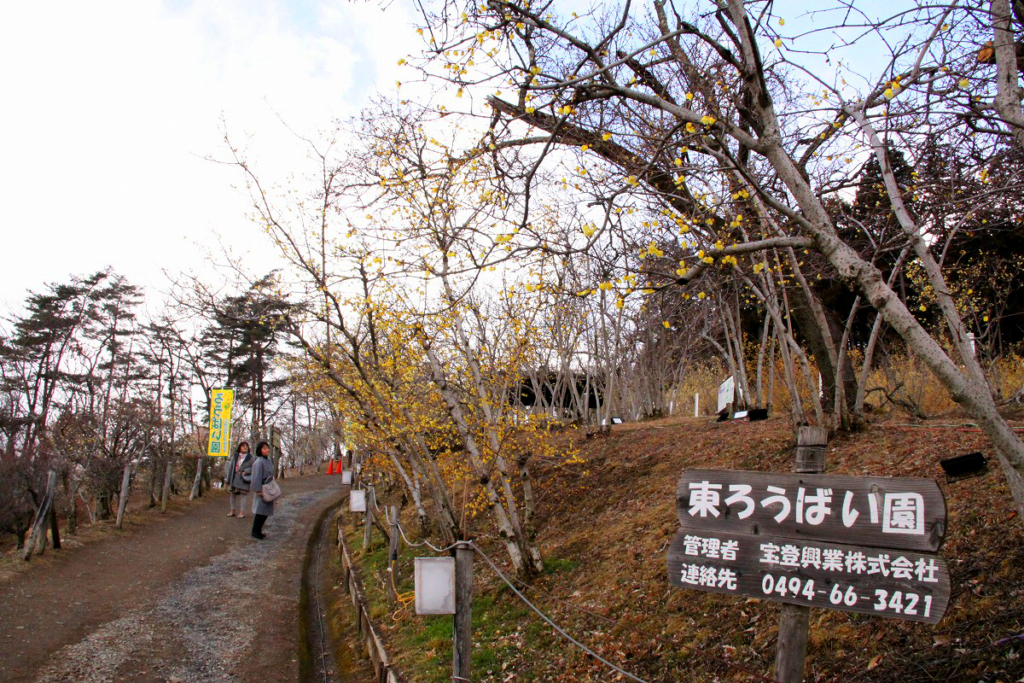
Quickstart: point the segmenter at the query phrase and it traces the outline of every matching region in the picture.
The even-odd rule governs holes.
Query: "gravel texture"
[[[209,501],[201,505],[212,510],[191,510],[182,517],[194,516],[211,524],[180,524],[168,534],[153,534],[127,557],[108,558],[109,570],[91,573],[89,581],[123,582],[112,604],[108,584],[106,609],[110,618],[79,613],[74,605],[63,614],[66,621],[102,621],[93,627],[79,626],[84,635],[45,653],[34,652],[36,666],[10,667],[7,678],[0,663],[0,680],[34,680],[40,683],[147,681],[190,683],[241,681],[295,681],[298,677],[299,588],[306,541],[320,512],[339,498],[342,490],[329,477],[310,477],[284,481],[285,494],[264,528],[269,537],[261,542],[250,538],[251,513],[241,520],[226,518],[226,508]],[[146,573],[146,557],[174,550],[166,544],[189,538],[194,543],[208,537],[215,552],[201,553],[190,566],[187,561],[170,581],[166,572]],[[46,609],[41,618],[30,630],[46,629]],[[75,557],[69,557],[64,570],[73,574]],[[76,582],[76,591],[88,592],[89,587]],[[21,591],[22,597],[38,594],[38,590]],[[99,544],[118,544],[121,539],[113,538]]]

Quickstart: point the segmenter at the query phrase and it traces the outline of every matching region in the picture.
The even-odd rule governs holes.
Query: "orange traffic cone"
[[[333,460],[330,460],[328,469],[327,474],[330,475],[334,474],[333,467]]]

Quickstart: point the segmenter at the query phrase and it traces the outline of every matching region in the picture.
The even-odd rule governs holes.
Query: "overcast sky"
[[[93,0],[59,0],[45,3],[8,3],[0,21],[0,217],[3,223],[0,307],[20,304],[26,290],[112,265],[136,283],[158,288],[166,286],[160,271],[202,268],[199,244],[216,249],[216,232],[237,253],[261,245],[261,236],[246,220],[247,204],[237,171],[202,159],[222,155],[222,116],[235,143],[243,142],[264,167],[284,175],[303,153],[277,117],[299,132],[313,134],[357,112],[375,91],[393,89],[400,68],[396,62],[419,42],[404,4],[337,0]]]
[[[237,169],[205,161],[205,157],[224,157],[223,126],[259,165],[263,179],[283,180],[293,172],[301,173],[304,150],[279,119],[309,138],[358,112],[375,92],[394,93],[396,80],[412,75],[396,63],[423,45],[412,25],[411,3],[399,0],[55,0],[51,2],[7,3],[0,17],[0,200],[3,239],[0,266],[0,311],[18,307],[27,291],[109,266],[151,290],[168,287],[162,271],[203,270],[203,249],[218,252],[223,244],[235,254],[256,253],[245,262],[258,276],[273,266],[264,236],[247,221],[248,204]],[[786,0],[775,8],[790,20],[784,34],[802,34],[814,20],[803,3]],[[865,0],[857,6],[881,11],[886,1]],[[858,43],[858,62],[872,61]],[[832,40],[822,35],[811,43]]]

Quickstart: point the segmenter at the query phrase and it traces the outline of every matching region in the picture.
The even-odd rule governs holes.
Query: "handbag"
[[[264,484],[261,490],[261,494],[265,502],[272,502],[281,496],[282,492],[280,487],[276,480],[272,480],[266,484]]]

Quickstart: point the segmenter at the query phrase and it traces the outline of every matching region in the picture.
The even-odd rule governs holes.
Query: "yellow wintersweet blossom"
[[[685,94],[685,98],[688,100],[693,100],[694,96],[692,92],[688,92]]]
[[[706,295],[704,291],[698,293],[698,299],[702,299],[706,298]]]
[[[589,238],[596,232],[596,225],[592,224],[593,223],[589,223],[583,225],[581,229],[584,235]]]
[[[662,325],[667,329],[671,328],[670,327],[670,323],[667,321],[663,321]]]
[[[706,126],[711,126],[716,122],[716,118],[706,115],[701,117],[701,123]]]
[[[638,187],[639,183],[635,175],[631,175],[626,178],[627,184],[633,187]]]
[[[893,98],[895,94],[893,90],[891,88],[887,88],[884,92],[883,94],[886,99],[891,99]]]
[[[599,284],[599,289],[604,291],[608,291],[612,289],[613,287],[612,283],[607,281]]]
[[[613,135],[609,132],[605,132],[602,136],[602,140],[607,141],[611,139]]]
[[[783,42],[781,38],[777,38],[774,42],[775,47],[780,48],[782,47]]]
[[[966,89],[969,85],[969,81],[965,78],[963,78],[958,82],[958,86],[962,89]]]
[[[525,110],[527,114],[532,114],[536,111],[535,107],[531,106],[527,106]]]
[[[696,132],[696,128],[692,122],[687,122],[686,127],[687,132],[694,133]]]
[[[624,306],[624,300],[622,297],[618,297],[616,301],[616,308],[621,310]]]

